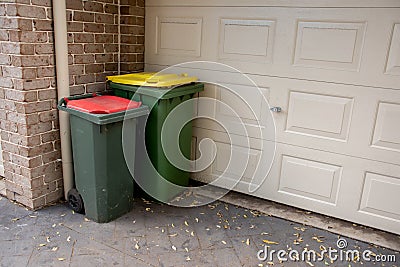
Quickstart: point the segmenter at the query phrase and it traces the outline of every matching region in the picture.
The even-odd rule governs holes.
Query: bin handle
[[[89,98],[97,96],[100,96],[100,94],[94,93],[90,94],[80,95],[69,97],[67,97],[61,98],[58,104],[58,105],[62,107],[66,107],[68,102],[71,100],[77,100],[82,99]]]

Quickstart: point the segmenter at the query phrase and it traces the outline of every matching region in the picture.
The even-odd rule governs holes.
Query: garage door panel
[[[164,55],[187,56],[193,56],[198,57],[201,53],[201,44],[202,22],[202,18],[170,17],[156,17],[157,25],[155,33],[157,37],[157,44],[155,52],[157,54]]]
[[[373,147],[392,150],[400,152],[400,104],[393,103],[389,103],[381,102],[378,107],[377,115],[372,144]]]
[[[318,137],[327,138],[334,138],[343,140],[347,139],[353,99],[349,98],[301,92],[292,92],[289,93],[289,103],[286,130],[292,132],[296,133],[313,135]]]
[[[279,185],[279,192],[297,195],[297,196],[317,200],[319,200],[335,204],[337,196],[339,182],[341,175],[341,166],[338,166],[300,158],[283,155],[281,167],[281,175]]]
[[[389,219],[394,219],[400,222],[400,205],[397,204],[400,203],[400,177],[392,177],[384,175],[367,172],[366,171],[365,175],[363,191],[359,210],[362,212],[366,212],[376,216],[381,216],[386,217]]]
[[[391,38],[391,42],[389,50],[387,63],[386,68],[386,74],[399,75],[400,75],[400,23],[396,23],[393,27],[393,32]]]
[[[239,19],[220,19],[220,30],[219,55],[218,53],[220,59],[243,61],[249,61],[265,63],[270,63],[272,60],[272,55],[274,39],[274,33],[275,21],[269,20]]]
[[[294,60],[294,65],[300,65],[325,68],[330,68],[346,70],[358,70],[360,62],[365,30],[365,23],[349,23],[327,22],[318,22],[300,21],[298,24],[297,39]]]

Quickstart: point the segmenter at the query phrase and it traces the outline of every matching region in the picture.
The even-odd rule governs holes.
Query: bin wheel
[[[83,200],[77,189],[74,188],[70,190],[69,191],[67,195],[69,205],[71,209],[78,213],[84,214],[84,205]]]

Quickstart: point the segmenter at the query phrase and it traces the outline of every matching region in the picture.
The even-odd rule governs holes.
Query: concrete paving
[[[134,210],[122,217],[110,223],[100,224],[87,220],[84,215],[74,213],[63,203],[38,211],[30,211],[4,198],[0,198],[0,266],[154,266],[309,266],[400,266],[400,252],[344,237],[347,244],[346,248],[338,249],[337,242],[341,237],[333,233],[274,217],[266,214],[218,201],[206,206],[191,208],[181,208],[164,205],[143,199],[136,199]],[[275,252],[270,259],[261,260],[256,257],[261,249],[260,257],[264,257],[265,245],[270,255],[271,250],[284,250],[288,253],[297,251],[301,260],[302,250],[315,251],[317,260],[293,261],[286,255],[281,254],[281,259],[286,257],[288,261],[280,262]],[[349,262],[340,259],[340,255],[352,249],[361,252],[359,258]],[[339,251],[330,255],[324,254],[321,261],[317,261],[322,251],[331,249]],[[373,262],[376,256],[390,258],[391,262]],[[367,249],[373,252],[367,257],[373,261],[368,262],[361,255]],[[297,253],[292,253],[293,258]],[[339,259],[335,260],[336,254]]]

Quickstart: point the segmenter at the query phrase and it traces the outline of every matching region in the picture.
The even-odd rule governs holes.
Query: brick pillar
[[[59,134],[54,60],[53,27],[51,0],[7,0],[7,3],[0,3],[0,126],[4,162],[7,197],[33,209],[42,207],[58,200],[63,196],[63,186],[60,153],[60,138]],[[117,74],[118,68],[125,72],[142,71],[144,63],[144,1],[120,0],[121,6],[117,6],[118,1],[108,0],[95,1],[67,0],[68,37],[70,81],[71,95],[102,91],[106,89],[105,76]],[[118,54],[121,46],[121,62],[119,67]],[[119,9],[122,15],[120,22],[118,18]],[[118,37],[119,30],[123,35]],[[121,38],[121,45],[117,42]]]
[[[1,135],[4,161],[6,189],[7,197],[23,204],[32,209],[40,207],[58,200],[62,195],[62,175],[60,167],[60,147],[56,101],[55,79],[54,75],[45,75],[54,72],[53,38],[50,1],[31,1],[15,0],[0,5],[2,16],[0,20],[1,38],[2,77],[1,82]]]

